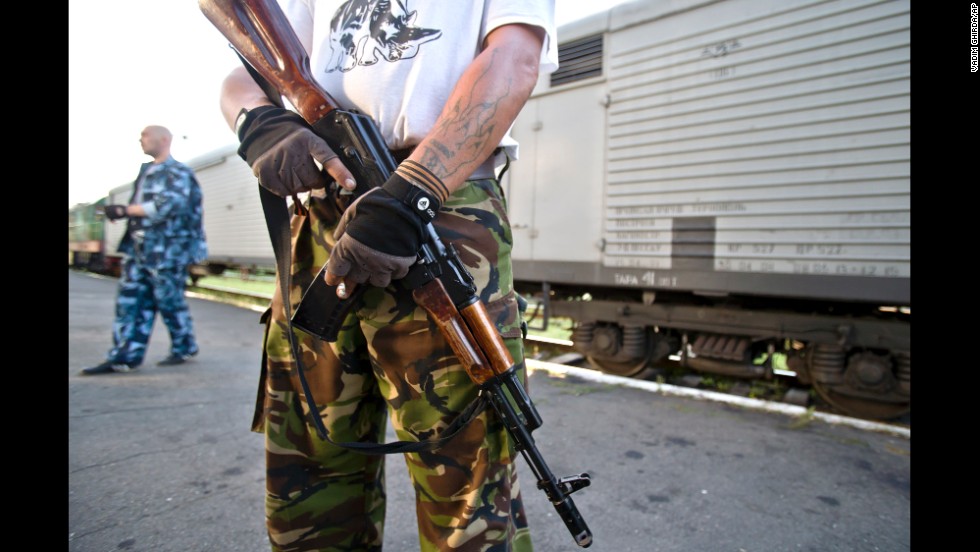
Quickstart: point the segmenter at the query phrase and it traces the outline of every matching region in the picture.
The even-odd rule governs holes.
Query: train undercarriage
[[[644,292],[638,295],[613,290],[606,294],[549,286],[519,289],[523,295],[538,300],[547,318],[572,318],[572,342],[593,368],[624,377],[638,377],[651,367],[677,367],[694,372],[750,380],[766,380],[791,374],[801,386],[809,387],[837,413],[868,419],[889,420],[910,413],[910,309],[872,307],[865,305],[829,305],[814,301],[789,301],[784,299],[699,297],[693,294]],[[777,369],[774,359],[781,359]]]

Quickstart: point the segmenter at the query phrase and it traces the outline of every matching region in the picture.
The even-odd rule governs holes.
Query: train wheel
[[[897,403],[890,403],[850,396],[846,392],[850,390],[827,387],[815,382],[814,387],[820,397],[835,409],[854,417],[865,419],[888,420],[897,418],[910,412],[910,405],[908,401]]]
[[[838,346],[818,344],[810,351],[809,360],[810,375],[813,387],[821,398],[837,411],[860,418],[885,420],[897,418],[910,412],[910,354],[906,352],[886,353],[862,351],[849,354]]]
[[[634,359],[630,361],[614,361],[606,359],[602,359],[590,356],[586,356],[587,360],[592,367],[605,373],[627,377],[632,377],[637,375],[643,371],[652,360],[652,355],[644,358]]]
[[[592,367],[606,373],[627,377],[635,376],[641,373],[653,359],[655,350],[651,329],[644,326],[623,326],[613,323],[602,323],[590,322],[579,325],[573,332],[573,341]]]

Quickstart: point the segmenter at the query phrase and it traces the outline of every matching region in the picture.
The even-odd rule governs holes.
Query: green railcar
[[[69,209],[68,218],[69,223],[68,244],[69,253],[68,258],[69,266],[77,268],[101,272],[105,270],[105,219],[102,208],[105,204],[105,197],[93,203],[80,203]]]

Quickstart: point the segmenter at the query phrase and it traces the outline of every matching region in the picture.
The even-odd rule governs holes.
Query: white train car
[[[559,29],[561,69],[540,81],[512,131],[521,144],[519,158],[504,177],[514,236],[514,269],[523,293],[542,299],[549,315],[575,318],[575,345],[601,370],[632,376],[669,357],[698,371],[748,377],[771,377],[773,352],[788,354],[790,370],[842,412],[889,419],[910,410],[910,2],[906,0],[649,0],[626,3]]]
[[[227,267],[275,269],[276,263],[261,203],[257,181],[250,167],[237,155],[237,145],[232,144],[189,161],[188,165],[194,170],[202,189],[205,233],[207,237],[209,253],[206,263],[211,273],[219,273]]]

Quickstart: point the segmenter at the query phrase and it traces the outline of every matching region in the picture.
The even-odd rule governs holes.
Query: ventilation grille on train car
[[[551,87],[593,77],[602,75],[603,39],[601,34],[564,43],[559,46],[559,68],[551,74]]]

